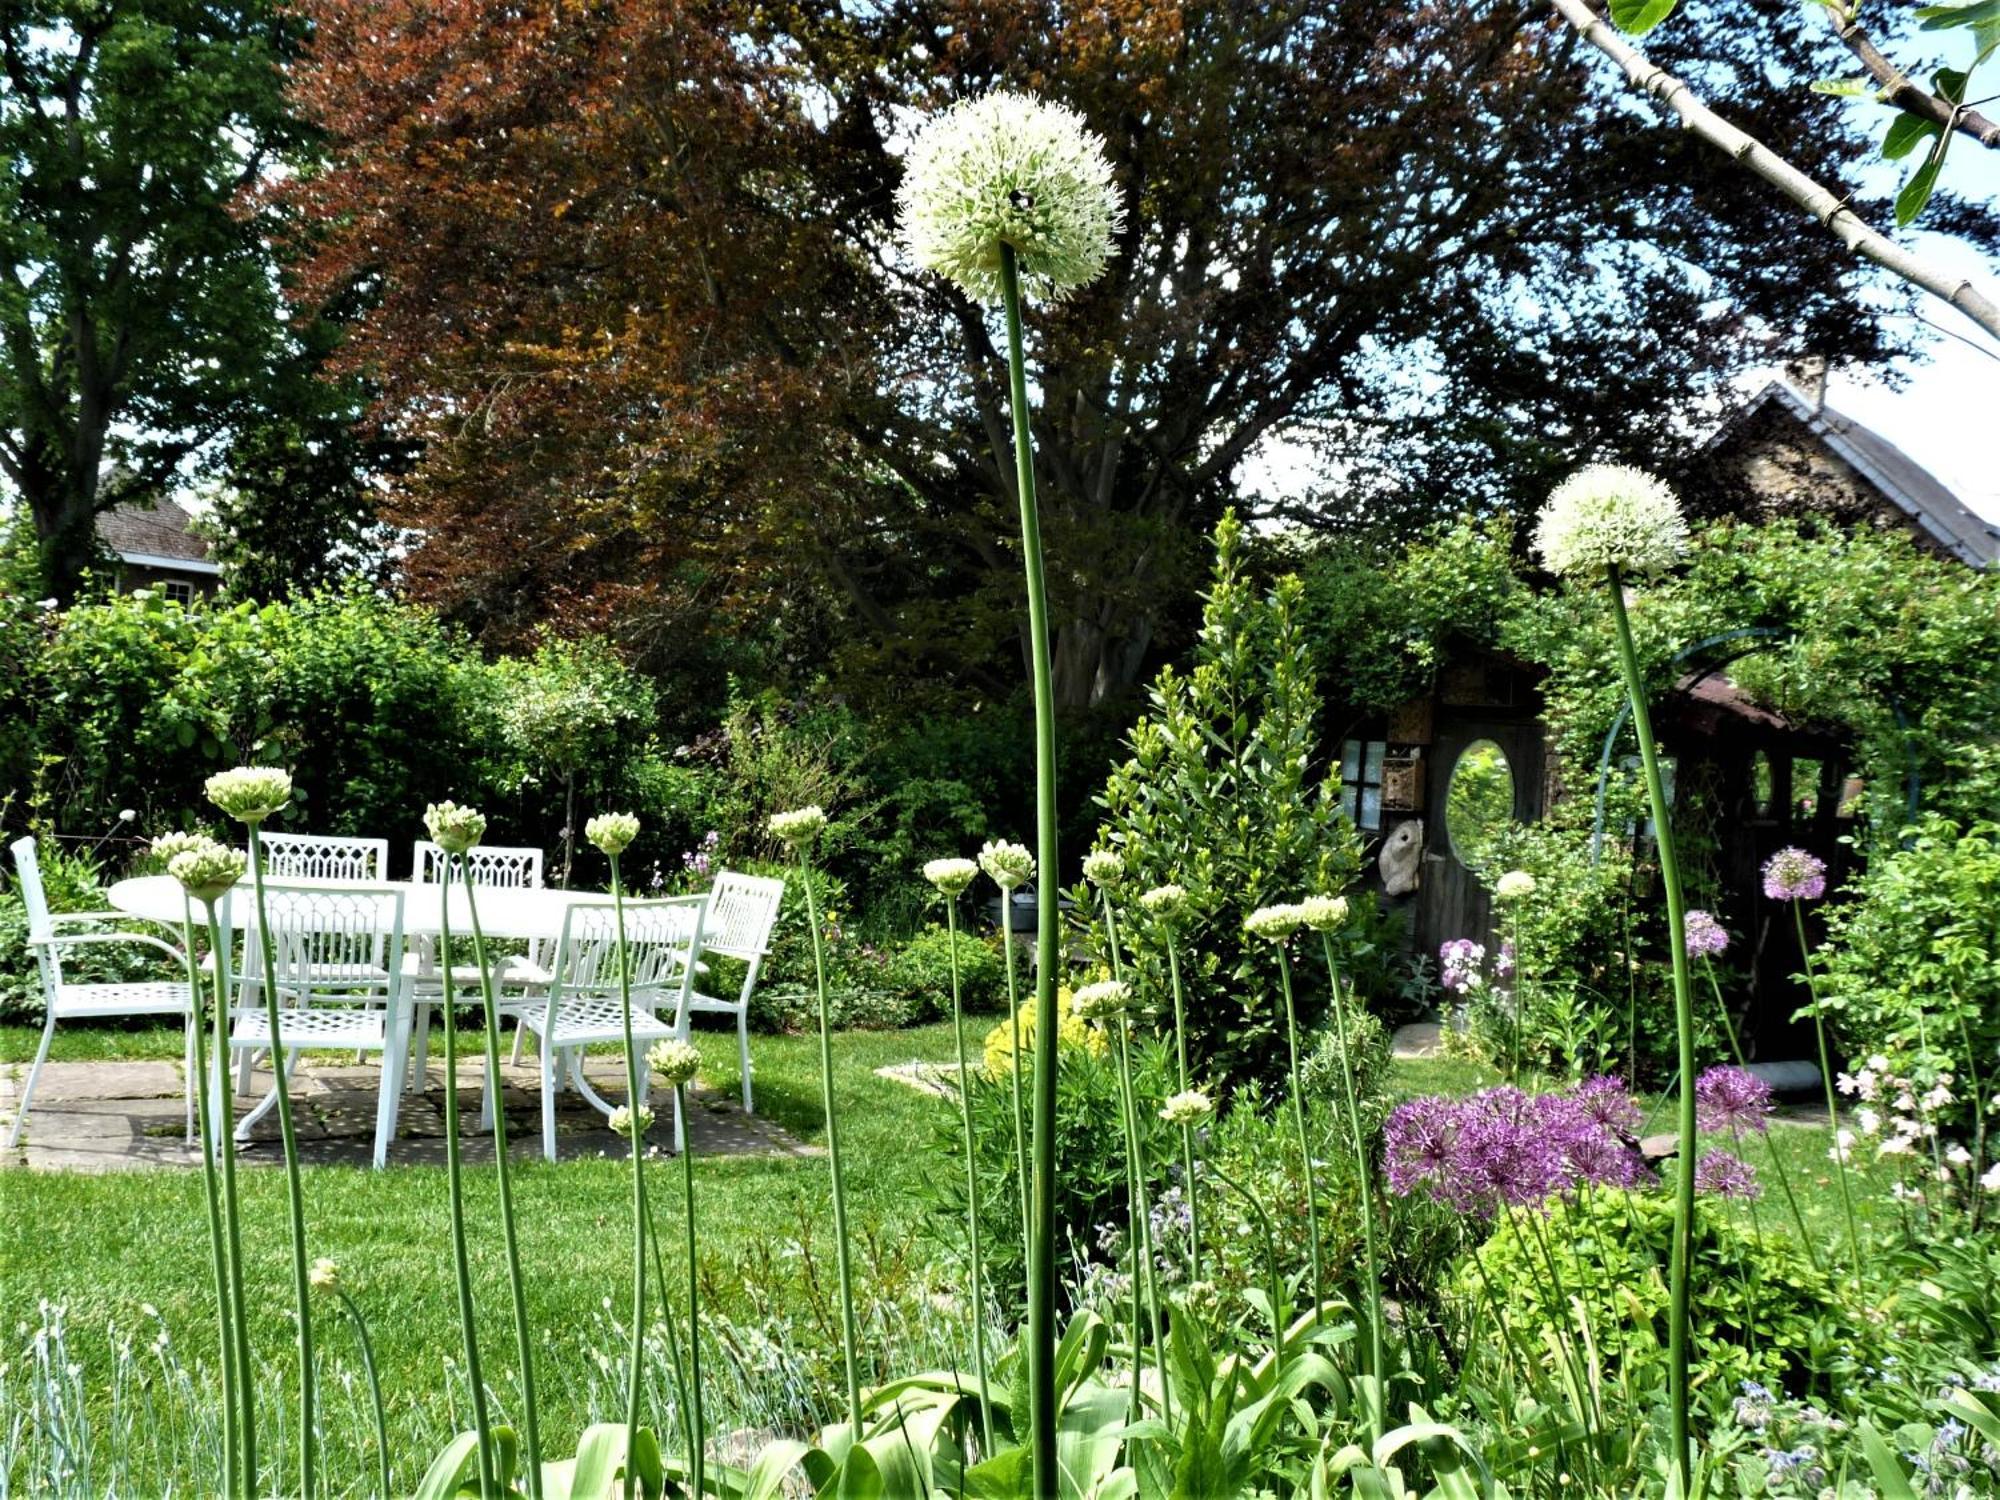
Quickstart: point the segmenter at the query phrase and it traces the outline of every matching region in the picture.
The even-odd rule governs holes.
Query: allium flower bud
[[[1276,904],[1259,908],[1249,914],[1244,921],[1244,929],[1253,935],[1280,942],[1299,928],[1303,920],[1300,907],[1295,904]]]
[[[424,822],[432,841],[447,854],[463,855],[483,840],[487,824],[484,815],[472,808],[447,801],[428,805],[424,815]]]
[[[293,788],[291,775],[283,769],[267,767],[239,767],[212,775],[205,782],[206,796],[224,813],[248,825],[261,823],[291,800]]]
[[[1648,575],[1668,570],[1681,560],[1688,548],[1688,531],[1677,497],[1665,483],[1643,470],[1619,465],[1595,465],[1578,471],[1558,485],[1539,516],[1533,546],[1551,572],[1561,575],[1600,575],[1614,567],[1631,574]]]
[[[898,197],[900,236],[914,261],[945,276],[976,300],[995,303],[1003,298],[1002,246],[1012,247],[1025,293],[1055,298],[1100,276],[1121,220],[1118,196],[1101,142],[1072,110],[1019,94],[996,92],[960,102],[924,124],[911,144]]]
[[[1763,867],[1763,890],[1768,899],[1783,901],[1816,900],[1823,896],[1826,888],[1826,864],[1808,851],[1795,847],[1787,847],[1774,853]]]
[[[176,854],[169,863],[168,872],[196,899],[209,903],[219,900],[231,890],[244,875],[248,863],[243,853],[210,841],[203,846]]]
[[[585,825],[586,839],[606,855],[614,857],[622,853],[636,838],[640,830],[640,822],[636,816],[628,813],[605,813],[590,818]]]
[[[979,866],[1005,891],[1011,891],[1033,879],[1036,871],[1036,860],[1024,845],[1004,841],[989,841],[983,846],[978,858]]]
[[[1170,883],[1146,891],[1138,898],[1141,908],[1163,922],[1174,923],[1188,914],[1191,904],[1188,892],[1179,884]]]
[[[1537,888],[1538,883],[1531,873],[1519,869],[1508,871],[1501,876],[1496,884],[1494,892],[1495,899],[1502,902],[1510,902],[1530,896]]]
[[[1102,1020],[1121,1014],[1130,1006],[1131,994],[1129,986],[1118,980],[1107,980],[1080,987],[1073,992],[1072,1007],[1076,1015],[1087,1020]]]
[[[616,1134],[634,1139],[645,1134],[653,1126],[655,1115],[649,1107],[640,1106],[635,1113],[629,1106],[621,1105],[614,1109],[609,1116],[609,1127]]]
[[[1213,1104],[1208,1095],[1200,1090],[1189,1090],[1171,1095],[1159,1111],[1160,1118],[1171,1126],[1197,1126],[1210,1117],[1213,1112]]]
[[[1345,897],[1322,895],[1306,897],[1296,908],[1301,924],[1315,931],[1330,932],[1344,925],[1349,914],[1349,907]]]
[[[701,1061],[698,1049],[688,1041],[670,1038],[658,1042],[645,1054],[650,1067],[669,1087],[684,1085],[696,1077]]]
[[[828,817],[819,805],[810,805],[801,808],[772,815],[767,822],[770,833],[781,842],[796,847],[808,845],[827,827]]]
[[[1084,859],[1082,869],[1085,878],[1092,884],[1101,888],[1121,878],[1124,874],[1125,866],[1122,857],[1113,850],[1095,850]]]
[[[216,842],[208,835],[198,832],[173,831],[159,835],[152,840],[149,847],[151,853],[163,866],[170,865],[172,860],[180,854],[208,847]]]
[[[330,1258],[322,1257],[315,1260],[308,1271],[308,1282],[314,1290],[325,1293],[332,1293],[339,1288],[339,1275],[337,1263]]]
[[[977,876],[979,866],[973,860],[962,858],[942,858],[929,861],[923,867],[923,877],[947,897],[955,897],[963,893]]]

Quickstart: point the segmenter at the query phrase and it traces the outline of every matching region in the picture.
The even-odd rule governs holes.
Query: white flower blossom
[[[1035,878],[1036,864],[1034,857],[1026,847],[1017,843],[995,840],[984,844],[978,857],[978,865],[1005,891],[1011,891]]]
[[[1495,900],[1509,902],[1531,895],[1536,889],[1538,883],[1532,874],[1524,870],[1509,870],[1499,878],[1494,891]]]
[[[795,846],[802,846],[810,843],[827,827],[828,819],[823,809],[816,804],[772,815],[768,821],[769,832],[782,842]]]
[[[924,878],[947,897],[955,897],[963,893],[977,876],[978,865],[970,859],[952,857],[931,860],[924,865],[922,871]]]
[[[1131,998],[1130,986],[1118,980],[1107,980],[1080,987],[1072,993],[1072,1008],[1077,1016],[1087,1020],[1101,1020],[1120,1014],[1128,1008]]]
[[[698,1049],[688,1041],[670,1038],[655,1043],[645,1056],[649,1066],[668,1086],[677,1086],[692,1081],[699,1069],[701,1059]]]
[[[636,816],[628,813],[606,813],[589,818],[585,826],[586,839],[606,855],[615,857],[623,852],[638,836],[641,824]]]
[[[1303,925],[1315,931],[1329,932],[1341,927],[1349,916],[1348,902],[1341,896],[1315,895],[1306,898],[1296,906],[1296,910]]]
[[[1002,246],[1013,248],[1023,292],[1037,298],[1057,298],[1098,278],[1110,256],[1122,218],[1119,197],[1101,141],[1073,110],[1022,94],[1000,91],[957,103],[924,125],[910,145],[898,198],[900,238],[921,267],[941,273],[976,300],[994,304],[1004,297]]]
[[[260,823],[285,806],[292,798],[293,786],[289,772],[275,767],[238,767],[211,775],[205,783],[206,796],[223,812],[247,825]]]
[[[1555,489],[1538,517],[1533,546],[1551,572],[1561,575],[1598,575],[1613,567],[1630,574],[1647,575],[1663,572],[1679,562],[1688,548],[1688,530],[1676,495],[1662,480],[1642,470],[1620,465],[1594,465],[1575,472]]]

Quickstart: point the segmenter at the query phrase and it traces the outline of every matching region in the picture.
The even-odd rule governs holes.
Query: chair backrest
[[[722,871],[715,880],[710,895],[710,909],[704,925],[703,950],[733,959],[753,961],[767,953],[783,899],[786,884],[782,879]]]
[[[401,981],[400,972],[404,941],[404,888],[391,885],[324,886],[276,882],[265,885],[265,906],[274,981],[281,1003],[350,1004],[395,999]],[[246,944],[246,963],[261,965],[254,940]],[[245,976],[261,985],[261,971]]]
[[[505,888],[542,888],[544,853],[539,847],[481,846],[473,848],[467,857],[475,881],[479,886]],[[433,841],[419,840],[413,844],[412,880],[419,884],[440,884],[445,866],[445,854]]]
[[[9,846],[17,872],[17,882],[27,917],[29,943],[36,943],[46,938],[50,931],[50,915],[40,875],[36,842],[32,836],[24,836]]]
[[[264,854],[264,872],[267,878],[303,882],[339,880],[378,882],[386,877],[388,846],[386,839],[273,832],[263,832],[259,841]]]
[[[694,973],[693,956],[709,900],[705,894],[645,901],[627,901],[624,905],[624,926],[632,1002],[635,1007],[654,1013],[670,1001],[679,1015],[691,988]],[[616,997],[619,989],[616,905],[607,900],[572,903],[568,908],[552,971],[554,992],[559,998],[583,995]]]

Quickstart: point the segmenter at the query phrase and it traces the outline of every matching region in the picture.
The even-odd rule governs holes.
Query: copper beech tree
[[[1543,4],[1447,9],[1391,0],[1299,0],[1286,4],[910,0],[859,9],[828,1],[620,0],[523,6],[488,0],[303,0],[313,47],[292,71],[292,101],[330,141],[327,165],[277,187],[298,224],[296,298],[364,302],[340,359],[380,388],[376,421],[422,450],[394,490],[393,516],[420,534],[406,569],[415,587],[498,639],[609,622],[654,663],[753,626],[861,692],[915,680],[985,692],[1021,677],[1004,364],[991,320],[891,248],[901,146],[915,112],[1003,83],[1065,100],[1106,137],[1131,212],[1104,280],[1036,317],[1038,481],[1049,549],[1057,700],[1087,706],[1125,692],[1188,619],[1204,534],[1282,442],[1312,453],[1340,488],[1290,496],[1323,520],[1395,526],[1535,495],[1579,451],[1656,461],[1681,441],[1675,416],[1771,345],[1838,359],[1878,357],[1886,341],[1841,250],[1740,178],[1623,106]],[[1789,79],[1824,70],[1813,49],[1838,47],[1747,4],[1676,25],[1675,42],[1720,100],[1755,110],[1765,136],[1828,179],[1847,181],[1865,145]]]

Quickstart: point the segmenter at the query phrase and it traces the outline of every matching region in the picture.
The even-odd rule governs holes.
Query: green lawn
[[[146,1347],[161,1320],[184,1358],[207,1360],[212,1337],[209,1260],[201,1174],[191,1171],[87,1176],[6,1171],[0,1180],[0,1360],[25,1378],[24,1347],[41,1322],[41,1298],[66,1307],[71,1357],[85,1365],[81,1383],[101,1408],[114,1359],[107,1329]],[[409,1456],[445,1436],[442,1359],[459,1348],[443,1173],[435,1166],[389,1168],[386,1172],[322,1166],[305,1175],[310,1252],[332,1258],[370,1320],[399,1447]],[[610,1415],[610,1382],[589,1351],[618,1349],[630,1286],[629,1165],[601,1158],[522,1164],[514,1179],[532,1323],[546,1337],[544,1436],[558,1451],[592,1414]],[[826,1357],[837,1345],[829,1176],[823,1157],[698,1159],[697,1187],[709,1292],[717,1310],[752,1324],[775,1310],[795,1344]],[[851,1219],[870,1288],[924,1306],[933,1254],[916,1185],[942,1161],[932,1142],[946,1103],[873,1074],[882,1065],[951,1055],[949,1025],[889,1033],[848,1032],[835,1039]],[[255,1332],[275,1416],[288,1378],[290,1292],[282,1172],[261,1168],[242,1174],[250,1300],[262,1315]],[[488,1383],[508,1389],[516,1367],[491,1167],[467,1174],[473,1269]],[[816,1038],[779,1036],[752,1039],[758,1109],[810,1143],[823,1137]],[[179,1056],[177,1029],[115,1033],[58,1029],[69,1055]],[[649,1175],[667,1254],[678,1244],[679,1161],[662,1157]],[[337,1387],[357,1373],[350,1334],[328,1310],[318,1323]],[[341,1480],[364,1471],[373,1459],[360,1431],[330,1463]],[[717,1038],[707,1052],[730,1063],[708,1077],[725,1093],[735,1089],[734,1047]],[[767,1352],[776,1386],[824,1378]],[[10,1062],[32,1049],[34,1033],[12,1028],[0,1036]],[[334,1392],[328,1410],[359,1410],[357,1393]],[[19,1396],[0,1372],[0,1409]],[[761,1351],[747,1348],[750,1383]],[[18,1474],[16,1492],[38,1492]],[[10,1439],[0,1422],[0,1459]]]

